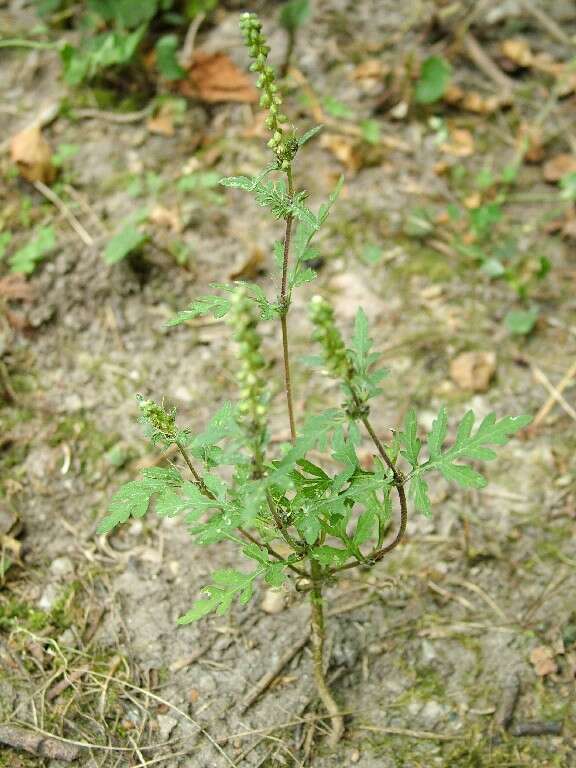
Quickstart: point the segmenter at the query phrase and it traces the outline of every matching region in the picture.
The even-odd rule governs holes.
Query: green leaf
[[[312,550],[312,555],[321,565],[329,567],[343,565],[349,557],[349,551],[327,545],[323,545]]]
[[[195,521],[199,516],[210,509],[219,508],[219,502],[208,497],[201,492],[196,484],[189,482],[184,482],[178,492],[171,489],[163,489],[156,501],[156,512],[161,517],[174,517],[183,513],[187,513],[186,522],[190,523]]]
[[[288,0],[283,6],[280,13],[280,24],[286,29],[291,32],[295,31],[307,21],[311,14],[311,9],[310,0]]]
[[[199,298],[190,304],[188,308],[178,313],[176,316],[166,323],[167,326],[176,326],[200,316],[211,315],[216,319],[220,319],[228,313],[231,304],[230,300],[224,297],[213,295],[207,295]]]
[[[419,79],[416,85],[415,96],[417,102],[424,104],[430,104],[440,99],[443,95],[449,83],[451,77],[452,69],[448,62],[443,57],[433,56],[426,59],[422,65]]]
[[[328,201],[320,206],[320,207],[317,219],[320,227],[325,222],[331,209],[337,200],[340,194],[344,184],[344,176],[341,175],[334,189],[330,195]]]
[[[317,125],[306,132],[300,137],[298,139],[298,146],[301,147],[304,145],[320,132],[324,127],[323,125]]]
[[[179,190],[185,192],[203,189],[212,189],[218,186],[221,182],[220,174],[215,171],[198,171],[182,176],[179,180],[177,185]]]
[[[35,269],[38,263],[43,260],[56,245],[56,240],[53,226],[41,227],[36,236],[23,247],[18,250],[11,256],[10,260],[11,272],[16,273],[31,274]]]
[[[466,465],[448,464],[441,463],[438,468],[446,480],[457,482],[460,486],[475,488],[481,488],[487,486],[487,481],[482,475]]]
[[[354,328],[354,333],[352,339],[352,351],[354,352],[355,366],[359,372],[366,372],[368,363],[368,356],[372,343],[369,334],[368,320],[364,310],[360,307],[356,312]]]
[[[155,46],[156,60],[156,64],[161,75],[169,81],[180,80],[186,78],[186,72],[179,63],[177,56],[179,48],[179,41],[177,35],[173,34],[168,34],[160,37]]]
[[[197,620],[212,612],[224,615],[230,608],[234,599],[239,599],[242,604],[249,601],[253,593],[253,583],[256,578],[267,573],[271,566],[265,566],[247,574],[231,569],[224,569],[216,571],[212,577],[213,584],[201,590],[208,596],[196,602],[192,608],[183,616],[178,619],[178,624],[183,625]]]
[[[411,408],[407,413],[405,419],[404,430],[400,438],[404,449],[401,453],[409,462],[413,467],[417,467],[421,448],[421,442],[417,435],[417,424],[415,411]]]
[[[375,145],[380,142],[381,132],[379,123],[376,120],[368,119],[361,122],[360,125],[363,140],[370,144]]]
[[[9,232],[2,232],[0,235],[0,261],[4,258],[7,248],[12,238],[12,234]]]
[[[377,264],[382,258],[383,252],[381,247],[373,243],[367,243],[363,248],[361,252],[361,256],[362,260],[369,264]]]
[[[306,510],[297,515],[295,522],[297,528],[302,535],[309,546],[313,546],[317,540],[322,528],[321,522],[315,514],[307,510]]]
[[[377,520],[375,513],[371,509],[366,509],[359,517],[353,539],[355,545],[359,547],[372,537]]]
[[[326,112],[331,116],[337,119],[347,119],[351,120],[354,119],[354,111],[344,103],[330,96],[323,99],[323,105]]]
[[[108,242],[104,252],[104,259],[109,264],[117,263],[141,248],[148,238],[147,235],[132,225],[129,225],[125,227]]]
[[[442,407],[437,418],[433,421],[432,429],[428,437],[428,445],[430,456],[433,460],[440,456],[442,446],[446,438],[448,422],[446,408]]]
[[[539,316],[539,312],[538,308],[534,308],[527,310],[512,310],[507,313],[504,320],[505,325],[508,331],[514,335],[528,335],[533,331]]]
[[[446,434],[446,412],[442,409],[429,437],[430,459],[417,469],[418,473],[438,469],[447,480],[454,481],[465,487],[481,488],[486,484],[485,478],[470,467],[455,462],[462,459],[479,460],[493,460],[497,454],[487,445],[505,445],[511,436],[531,422],[531,417],[527,415],[515,417],[505,417],[498,421],[494,413],[487,414],[474,433],[473,428],[475,419],[473,411],[468,411],[459,424],[454,444],[441,454],[441,446]]]
[[[409,496],[413,501],[416,509],[425,515],[430,517],[431,511],[431,505],[428,493],[428,485],[420,475],[416,475],[411,478],[409,485]]]
[[[174,467],[162,468],[157,467],[143,470],[140,479],[129,482],[122,486],[113,496],[108,508],[108,514],[100,523],[97,528],[97,532],[101,534],[109,533],[118,525],[125,522],[131,517],[139,518],[145,515],[148,510],[152,496],[158,493],[168,493],[182,484],[181,476]]]

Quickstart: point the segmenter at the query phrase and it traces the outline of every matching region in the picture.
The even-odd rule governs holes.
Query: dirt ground
[[[176,182],[186,172],[255,173],[269,161],[262,133],[248,105],[189,103],[172,136],[153,135],[133,109],[122,122],[96,102],[89,88],[72,91],[63,84],[55,51],[1,51],[1,143],[53,104],[61,111],[43,130],[52,146],[76,145],[76,154],[64,163],[58,190],[93,241],[88,246],[44,195],[16,176],[3,143],[0,224],[20,247],[39,225],[54,224],[59,245],[27,280],[30,296],[0,299],[0,351],[4,374],[14,394],[0,402],[0,533],[3,537],[0,591],[0,717],[5,721],[83,744],[74,764],[85,766],[318,766],[484,768],[522,766],[576,766],[576,441],[573,381],[535,430],[512,441],[487,468],[487,490],[463,492],[437,481],[432,518],[411,514],[406,542],[374,571],[353,571],[330,590],[330,679],[346,716],[346,735],[334,753],[325,748],[308,647],[300,647],[266,691],[248,708],[244,701],[255,684],[306,633],[308,605],[292,587],[286,590],[283,610],[272,616],[262,610],[263,591],[228,615],[177,629],[176,622],[217,567],[238,566],[228,545],[196,548],[180,521],[145,517],[104,538],[94,532],[113,491],[154,455],[136,423],[136,392],[177,404],[181,419],[197,429],[235,392],[233,351],[225,324],[209,320],[169,329],[164,322],[215,281],[226,281],[257,253],[264,254],[258,281],[272,296],[275,291],[271,245],[280,232],[245,195],[215,188],[182,191]],[[315,379],[296,361],[310,349],[306,302],[318,290],[331,297],[347,332],[358,304],[363,306],[391,374],[373,416],[379,430],[398,426],[411,405],[427,428],[442,402],[455,422],[471,406],[478,415],[537,413],[551,396],[542,379],[557,386],[576,357],[576,270],[573,235],[549,224],[571,214],[556,185],[543,179],[542,165],[557,155],[576,153],[575,94],[555,94],[545,72],[528,67],[508,73],[515,86],[511,102],[484,115],[445,105],[405,104],[401,74],[432,53],[449,53],[457,82],[465,92],[501,93],[457,40],[448,41],[431,22],[434,2],[315,0],[313,17],[298,38],[286,110],[305,128],[328,96],[348,106],[349,115],[329,119],[324,138],[311,143],[297,165],[297,184],[310,190],[313,207],[326,198],[340,173],[346,176],[344,191],[320,241],[320,281],[297,292],[290,317],[298,410],[338,403],[338,388],[327,379]],[[532,285],[524,304],[508,281],[494,279],[454,246],[445,212],[450,203],[491,195],[476,179],[486,167],[498,173],[517,157],[520,134],[537,127],[542,156],[521,165],[490,248],[513,236],[523,259],[547,257],[551,271]],[[560,63],[574,58],[576,14],[572,3],[548,0],[544,22],[513,1],[486,5],[471,29],[495,60],[501,41],[519,36]],[[178,215],[179,231],[147,222],[151,238],[141,256],[108,266],[101,255],[109,238],[129,217],[158,206]],[[197,36],[197,47],[226,51],[241,67],[247,64],[237,33],[238,3],[226,3]],[[495,353],[497,372],[485,392],[463,389],[450,376],[450,363],[463,351]],[[280,439],[286,438],[278,328],[265,325],[265,343],[279,385],[272,421]],[[12,38],[31,28],[33,8],[0,2],[0,24]],[[502,322],[509,309],[538,305],[540,316],[530,335],[512,335]],[[67,762],[0,747],[0,766],[58,768]],[[276,3],[255,3],[279,52],[285,47]],[[521,688],[510,731],[501,735],[494,723],[518,682]],[[409,223],[425,209],[436,219],[432,236],[416,236]],[[381,127],[377,143],[362,142],[358,126],[370,117]],[[530,723],[553,729],[554,735],[515,735]],[[184,267],[171,254],[176,239],[189,255]],[[554,20],[573,47],[556,38],[545,20]]]

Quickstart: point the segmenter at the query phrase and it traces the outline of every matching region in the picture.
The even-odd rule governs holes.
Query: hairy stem
[[[281,319],[285,385],[286,399],[290,426],[291,440],[293,444],[296,439],[296,433],[293,402],[292,388],[290,368],[287,317],[289,307],[288,286],[288,269],[293,219],[293,215],[289,215],[286,219],[286,227],[284,241],[282,275],[280,302],[282,310]],[[287,170],[288,186],[288,193],[291,198],[294,191],[292,173],[291,169]]]
[[[195,481],[204,495],[212,499],[216,498],[212,492],[207,487],[203,479],[199,474],[192,463],[190,457],[181,442],[176,440],[175,443],[186,463]]]
[[[314,673],[316,687],[321,700],[331,718],[331,727],[328,742],[329,746],[335,747],[343,734],[344,728],[344,723],[342,714],[328,687],[324,673],[324,652],[325,638],[324,605],[322,594],[322,569],[318,562],[312,559],[311,564],[312,590],[310,590],[311,612],[311,640],[312,644]]]

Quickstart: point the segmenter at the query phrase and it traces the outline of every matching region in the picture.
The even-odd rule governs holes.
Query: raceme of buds
[[[314,295],[310,303],[310,316],[314,326],[313,339],[322,346],[324,354],[324,361],[328,371],[337,378],[348,379],[353,372],[350,360],[341,334],[334,321],[334,309],[322,296]]]
[[[240,288],[232,295],[229,321],[234,331],[234,339],[237,343],[237,355],[240,365],[237,378],[240,389],[240,394],[238,410],[242,421],[251,435],[261,441],[265,431],[269,401],[267,382],[264,372],[267,365],[260,351],[261,338],[257,330],[257,314],[253,303],[248,299],[246,289]]]
[[[142,396],[138,396],[139,406],[142,417],[155,431],[160,433],[165,439],[173,439],[177,433],[176,424],[176,409],[168,411],[163,407],[151,400],[144,400]]]
[[[269,112],[265,122],[266,127],[273,133],[268,145],[275,152],[279,166],[283,170],[288,170],[298,148],[298,142],[293,133],[287,133],[282,126],[289,120],[281,111],[282,98],[276,82],[276,74],[274,70],[267,62],[270,49],[262,32],[262,23],[256,14],[250,13],[243,13],[240,19],[240,27],[243,33],[247,47],[253,62],[250,68],[259,74],[256,85],[263,92],[259,104]]]

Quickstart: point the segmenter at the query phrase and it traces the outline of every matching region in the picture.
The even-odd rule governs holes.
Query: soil
[[[274,616],[262,611],[263,587],[249,605],[235,605],[230,615],[179,628],[175,625],[217,567],[238,567],[233,546],[195,547],[181,522],[148,517],[129,523],[108,539],[95,533],[113,491],[155,455],[137,425],[136,392],[176,404],[181,421],[198,430],[219,405],[235,396],[233,347],[225,323],[208,320],[172,329],[164,323],[214,282],[224,282],[258,250],[267,255],[280,231],[245,194],[215,189],[180,190],[178,180],[186,169],[230,174],[258,172],[269,160],[255,111],[245,105],[188,103],[171,137],[151,134],[144,119],[123,123],[110,119],[92,88],[70,90],[62,81],[55,51],[2,50],[2,141],[27,125],[51,103],[62,109],[43,131],[52,146],[75,145],[77,153],[64,162],[57,190],[94,240],[88,247],[49,201],[15,174],[3,144],[0,226],[13,233],[11,249],[27,243],[34,228],[51,223],[59,245],[28,278],[29,299],[3,299],[0,353],[14,396],[0,403],[0,532],[3,543],[0,598],[0,710],[2,720],[94,746],[80,749],[77,764],[89,766],[265,766],[461,766],[576,766],[575,674],[576,670],[576,446],[574,385],[563,390],[568,409],[556,404],[537,429],[513,440],[486,469],[489,486],[480,492],[433,484],[433,517],[411,514],[405,543],[373,571],[353,571],[329,589],[329,677],[346,717],[346,735],[334,752],[327,749],[308,647],[304,645],[255,703],[244,711],[242,702],[259,678],[307,632],[308,605],[291,584]],[[391,373],[372,416],[380,432],[400,426],[406,410],[414,405],[425,428],[445,402],[453,424],[465,413],[536,414],[550,396],[538,371],[557,386],[576,355],[575,241],[550,230],[549,222],[569,215],[570,206],[542,176],[541,162],[574,148],[574,94],[552,99],[547,77],[530,69],[512,73],[518,88],[508,107],[484,116],[443,105],[411,105],[389,113],[381,80],[357,77],[359,64],[376,59],[394,73],[390,97],[401,103],[415,62],[447,48],[432,21],[433,2],[315,0],[313,17],[298,36],[294,61],[321,100],[331,96],[351,112],[326,128],[327,139],[311,141],[297,167],[297,187],[308,189],[313,207],[325,199],[342,171],[346,187],[318,244],[322,262],[318,281],[296,293],[290,316],[297,413],[339,403],[338,386],[297,364],[310,350],[306,303],[315,291],[331,297],[347,334],[360,304]],[[523,165],[505,202],[499,232],[514,238],[524,261],[546,256],[551,269],[522,300],[509,282],[490,278],[474,259],[455,248],[445,210],[479,192],[478,172],[490,167],[496,176],[518,156],[520,131],[539,122],[544,158]],[[473,28],[494,57],[502,40],[520,35],[559,62],[574,54],[512,1],[481,13]],[[147,223],[150,239],[141,254],[109,266],[102,257],[107,241],[133,215],[158,205],[171,211],[183,225],[177,233]],[[243,68],[247,62],[239,43],[237,3],[227,3],[199,30],[197,47],[226,51]],[[450,363],[463,351],[495,352],[497,369],[486,392],[463,390],[450,377]],[[520,737],[498,731],[494,716],[514,679],[522,684],[513,722],[560,722],[561,735]],[[279,329],[269,322],[262,327],[277,386],[271,426],[278,441],[287,439],[288,429],[282,398]],[[455,52],[452,61],[461,88],[492,94],[496,88],[464,54]],[[14,38],[33,27],[35,9],[0,2],[0,21]],[[314,104],[298,76],[291,76],[287,111],[308,128]],[[512,335],[503,324],[507,311],[529,306],[541,309],[537,325],[530,335]],[[0,751],[0,766],[61,766],[65,763],[6,748]],[[276,51],[285,49],[276,2],[258,5]],[[569,37],[576,35],[576,14],[560,1],[542,4]],[[424,209],[436,220],[432,237],[413,237],[408,223]],[[355,137],[361,122],[376,119],[384,140],[374,146]],[[258,282],[272,297],[276,290],[273,258],[266,255]],[[465,156],[449,148],[456,129],[471,133],[475,149]],[[188,257],[182,266],[173,255],[175,241]],[[361,159],[340,163],[349,146]],[[74,106],[102,112],[75,117]]]

